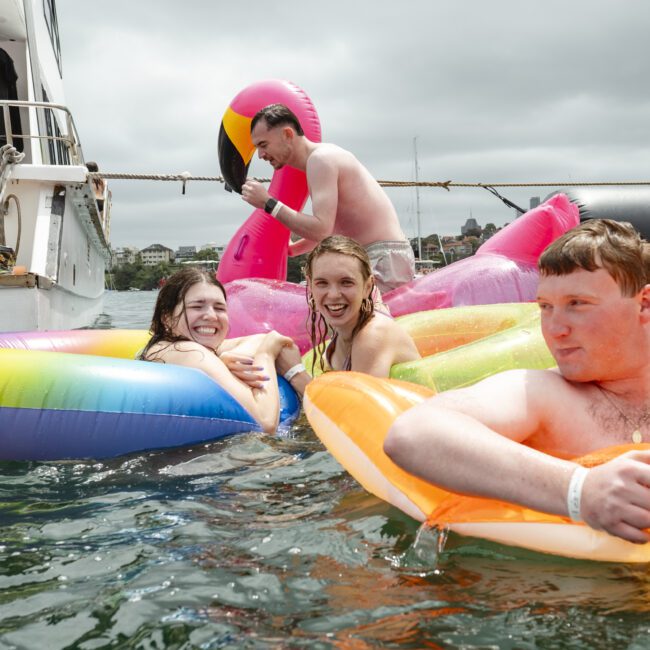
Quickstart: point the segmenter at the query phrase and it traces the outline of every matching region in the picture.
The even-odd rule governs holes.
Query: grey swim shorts
[[[402,241],[380,241],[369,244],[365,248],[369,256],[376,284],[382,294],[392,290],[414,279],[415,273],[414,255],[410,243],[405,240]]]

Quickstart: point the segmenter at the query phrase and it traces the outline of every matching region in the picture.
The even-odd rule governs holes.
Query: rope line
[[[379,185],[386,187],[439,187],[449,191],[451,187],[464,188],[486,188],[549,187],[576,187],[619,186],[645,186],[650,185],[650,181],[616,181],[594,182],[559,182],[553,183],[549,182],[505,183],[468,183],[454,182],[450,180],[444,181],[412,181],[378,180]],[[176,174],[144,174],[95,172],[87,175],[91,177],[97,177],[107,180],[142,180],[186,182],[190,181],[225,182],[223,176],[194,176],[187,172]],[[272,179],[255,177],[251,179],[263,183],[269,183]]]

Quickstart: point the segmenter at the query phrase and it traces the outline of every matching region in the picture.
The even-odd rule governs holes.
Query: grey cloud
[[[101,2],[91,11],[83,0],[66,0],[58,4],[67,98],[79,129],[87,159],[96,159],[103,171],[218,174],[217,136],[220,119],[230,100],[249,83],[264,78],[288,78],[304,88],[314,101],[323,125],[324,138],[352,150],[378,178],[414,179],[413,138],[417,136],[421,179],[472,182],[610,180],[642,179],[648,167],[647,120],[649,102],[650,45],[646,36],[650,7],[644,0],[614,2],[607,0],[496,0],[492,2],[421,0],[400,3],[364,0],[315,3],[293,0],[276,4],[153,0]],[[191,184],[184,198],[177,183],[114,182],[113,239],[115,245],[162,243],[171,247],[215,241],[225,244],[252,209],[217,185]],[[456,233],[468,215],[501,224],[515,215],[483,190],[421,190],[420,195],[423,230]],[[415,190],[389,190],[408,235],[415,235]],[[530,196],[547,194],[542,188],[503,191],[516,202],[526,206]],[[255,175],[270,176],[270,167],[257,163],[252,167]]]

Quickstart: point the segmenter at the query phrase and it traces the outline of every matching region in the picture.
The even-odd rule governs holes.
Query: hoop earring
[[[316,311],[316,307],[315,302],[313,295],[309,294],[307,298],[307,302],[310,310],[312,311]]]
[[[373,308],[373,301],[369,298],[371,297],[366,297],[362,300],[361,307],[361,312],[365,314],[370,314]]]

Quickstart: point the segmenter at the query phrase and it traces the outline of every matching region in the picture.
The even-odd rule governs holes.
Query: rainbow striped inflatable
[[[259,426],[239,403],[201,371],[190,368],[132,360],[147,339],[146,331],[80,330],[68,332],[18,333],[0,335],[0,460],[53,460],[71,458],[104,458],[153,449],[170,448],[211,441],[231,434],[259,430]],[[285,380],[279,378],[281,402],[280,425],[287,426],[300,411],[300,403],[294,391]],[[105,356],[95,356],[99,350]],[[60,352],[42,350],[66,350]]]

